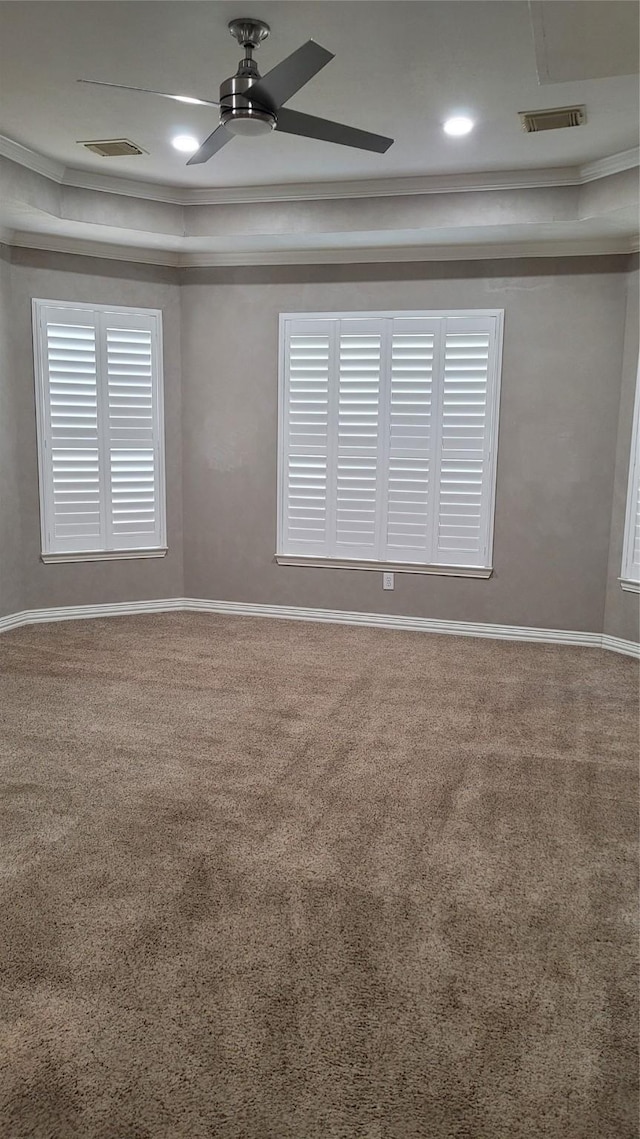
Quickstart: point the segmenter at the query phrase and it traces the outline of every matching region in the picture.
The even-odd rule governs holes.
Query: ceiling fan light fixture
[[[252,137],[270,133],[274,128],[276,124],[275,116],[268,112],[255,109],[237,110],[222,113],[221,120],[223,124],[230,133],[238,137]]]

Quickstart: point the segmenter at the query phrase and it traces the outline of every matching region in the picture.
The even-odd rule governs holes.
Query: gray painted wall
[[[13,249],[11,269],[11,314],[15,399],[10,426],[19,442],[19,489],[23,536],[23,557],[19,573],[23,584],[23,607],[32,608],[135,600],[183,595],[180,301],[176,273],[162,268],[101,261],[83,257]],[[43,564],[40,559],[39,503],[35,423],[35,406],[31,336],[31,301],[32,297],[158,308],[163,310],[165,378],[165,408],[168,551],[166,558],[56,564]]]
[[[0,615],[20,608],[185,596],[308,606],[593,631],[603,629],[607,572],[607,631],[633,639],[637,598],[621,593],[617,581],[629,446],[630,413],[637,346],[637,272],[626,291],[627,257],[364,266],[273,267],[182,271],[14,249],[11,264],[0,265],[0,425]],[[275,566],[278,312],[422,307],[505,307],[506,314],[493,577],[489,581],[398,574],[394,593],[382,593],[380,573]],[[166,559],[50,565],[41,564],[30,315],[31,296],[160,307],[164,313],[169,554]]]
[[[640,595],[622,590],[619,580],[621,569],[631,444],[632,427],[639,349],[639,321],[640,299],[638,260],[637,255],[634,259],[635,268],[629,273],[627,280],[627,313],[624,346],[614,489],[611,516],[610,554],[608,571],[604,631],[610,635],[636,641],[640,640]]]
[[[373,266],[336,266],[186,271],[183,292],[184,444],[190,458],[184,472],[186,595],[242,601],[310,606],[577,630],[601,630],[603,620],[625,315],[625,258],[603,258]],[[380,573],[275,566],[277,335],[279,311],[441,308],[505,307],[505,332],[493,577],[487,581],[398,574],[394,593],[382,593]]]
[[[0,245],[0,617],[21,610],[25,607],[22,565],[22,542],[19,491],[19,462],[22,456],[16,426],[18,416],[15,371],[12,365],[12,327],[10,307],[11,289],[9,250]]]

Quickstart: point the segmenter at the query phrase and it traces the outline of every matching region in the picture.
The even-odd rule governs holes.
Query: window
[[[40,300],[33,300],[33,318],[42,544],[43,561],[162,555],[166,550],[161,315],[158,311]]]
[[[639,367],[636,390],[628,486],[621,581],[624,587],[640,591],[640,367]]]
[[[503,311],[475,311],[354,314],[282,314],[280,332],[279,518],[277,560],[283,563],[357,564],[373,568],[381,563],[408,569],[486,577],[491,571],[497,431]]]

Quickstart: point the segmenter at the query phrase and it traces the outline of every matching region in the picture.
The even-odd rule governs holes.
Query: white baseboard
[[[61,607],[27,610],[0,618],[0,632],[27,625],[61,621],[155,613],[184,610],[187,606],[183,598],[167,599]]]
[[[510,626],[495,624],[444,621],[439,619],[312,608],[189,599],[183,604],[187,610],[249,616],[273,617],[282,619],[345,624],[398,630],[428,632],[454,635],[570,644],[601,647],[600,634]]]
[[[615,652],[627,655],[640,660],[640,644],[635,642],[611,636],[607,634],[602,634],[602,648]]]
[[[601,648],[640,659],[640,644],[605,634],[496,624],[449,621],[427,618],[300,607],[182,598],[171,598],[144,601],[61,607],[25,611],[0,618],[0,632],[26,625],[57,621],[182,611],[215,613],[225,615],[268,617],[280,619],[332,623],[451,635]]]

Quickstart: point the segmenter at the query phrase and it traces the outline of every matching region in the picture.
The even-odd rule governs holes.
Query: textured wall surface
[[[627,314],[625,335],[614,490],[611,517],[610,555],[608,572],[604,626],[604,631],[610,635],[636,641],[640,639],[640,599],[638,595],[622,589],[619,581],[621,570],[631,446],[633,414],[638,369],[640,288],[638,264],[635,256],[635,267],[629,274],[627,280]]]
[[[22,554],[22,541],[19,492],[19,465],[21,449],[16,428],[17,414],[17,396],[14,369],[12,365],[12,328],[10,307],[11,287],[11,270],[9,249],[0,245],[0,617],[24,609]]]
[[[173,272],[161,268],[100,261],[82,257],[13,249],[11,269],[11,310],[15,404],[12,426],[19,440],[20,504],[23,528],[23,557],[21,574],[24,585],[24,604],[26,608],[124,601],[182,595],[183,589],[180,315],[179,289]],[[35,297],[162,309],[165,375],[165,410],[168,553],[163,559],[151,559],[44,564],[40,560],[39,508],[31,322],[31,299]]]
[[[626,258],[604,258],[368,266],[334,266],[185,271],[183,292],[184,446],[189,459],[185,466],[185,589],[190,596],[592,631],[602,629],[624,333]],[[493,575],[489,581],[397,574],[395,591],[383,593],[379,572],[283,567],[275,565],[278,313],[284,311],[451,308],[504,307],[505,327]]]
[[[627,273],[629,258],[611,257],[382,265],[307,266],[176,270],[16,249],[0,265],[0,615],[26,608],[184,596],[318,607],[600,632],[606,611],[606,632],[636,640],[638,596],[623,593],[618,584],[638,338],[638,272]],[[398,573],[395,591],[383,593],[378,572],[276,566],[277,331],[280,311],[452,308],[505,308],[505,330],[493,576],[489,581]],[[41,563],[30,304],[33,296],[163,308],[164,331],[169,554],[163,559],[45,565]]]

